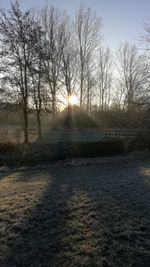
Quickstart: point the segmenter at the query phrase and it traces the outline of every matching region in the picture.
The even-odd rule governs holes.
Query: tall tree
[[[42,11],[42,27],[45,33],[45,39],[43,45],[43,64],[45,72],[44,71],[46,85],[47,84],[49,87],[50,95],[52,106],[52,110],[53,118],[55,118],[56,112],[56,105],[58,89],[58,84],[61,67],[62,48],[63,46],[63,33],[62,29],[63,25],[63,16],[61,12],[56,8],[52,6],[48,7],[47,5]]]
[[[147,79],[147,76],[145,70],[145,64],[142,57],[139,54],[137,49],[135,45],[131,45],[128,43],[123,43],[125,44],[121,44],[117,52],[118,66],[118,71],[120,79],[120,86],[125,89],[124,90],[124,99],[126,108],[129,109],[133,108],[140,100],[143,96],[145,91],[145,87]]]
[[[37,123],[38,133],[38,138],[41,139],[42,137],[41,117],[42,106],[44,102],[44,97],[45,91],[43,75],[44,77],[44,71],[42,63],[43,55],[43,40],[44,34],[40,27],[36,32],[38,40],[38,41],[32,54],[32,61],[30,66],[29,67],[29,71],[31,84],[30,89],[31,101],[32,101],[34,105],[34,109],[36,110]]]
[[[98,60],[97,73],[97,80],[99,92],[99,109],[104,110],[109,106],[110,100],[110,91],[112,83],[112,55],[110,50],[109,47],[107,47],[101,46],[99,50]]]
[[[15,1],[14,5],[12,2],[10,9],[7,11],[3,9],[0,10],[1,15],[0,18],[0,40],[5,48],[3,55],[5,56],[5,78],[12,86],[17,93],[20,102],[20,106],[22,110],[23,114],[24,124],[24,142],[28,144],[28,110],[30,90],[30,73],[29,68],[32,64],[32,54],[38,41],[37,35],[37,31],[39,31],[39,25],[33,21],[30,16],[30,11],[23,12],[20,10],[19,3]],[[14,94],[13,90],[11,94]]]
[[[89,114],[91,113],[92,101],[93,103],[95,93],[96,85],[96,70],[97,66],[96,65],[96,61],[94,59],[94,55],[91,53],[87,59],[87,62],[85,72],[85,83],[86,91],[83,99],[83,103],[84,101],[86,105],[86,109]]]
[[[69,100],[71,96],[75,93],[76,78],[77,70],[77,52],[76,47],[74,43],[74,40],[72,32],[72,24],[69,17],[67,16],[65,17],[64,18],[64,27],[62,28],[63,34],[63,38],[62,57],[62,64],[60,81],[63,87],[65,86],[65,90],[67,94],[68,110],[70,107],[70,102]]]
[[[146,79],[145,78],[146,82],[146,88],[145,92],[144,99],[143,99],[146,104],[147,104],[147,102],[149,107],[150,99],[150,93],[149,95],[150,89],[150,24],[144,24],[144,29],[145,31],[142,38],[142,44],[144,44],[143,48],[142,46],[142,52],[144,48],[144,53],[142,55],[142,57],[141,57],[144,63],[144,67]]]
[[[88,8],[86,9],[82,6],[81,6],[76,13],[75,23],[76,43],[78,51],[79,65],[79,80],[80,100],[80,107],[81,105],[82,107],[83,103],[84,94],[86,90],[85,85],[85,80],[86,72],[87,68],[86,67],[91,53],[95,54],[94,53],[98,44],[99,39],[100,35],[99,36],[100,24],[100,19],[98,19],[95,13],[92,9]]]
[[[32,61],[32,66],[30,67],[31,85],[31,90],[30,88],[31,95],[31,99],[33,99],[34,107],[36,111],[37,122],[38,132],[38,138],[41,139],[42,137],[41,119],[42,103],[42,95],[44,90],[43,87],[42,73],[43,75],[42,68],[42,61],[41,52],[39,51],[37,51],[37,57],[38,55],[36,62],[34,62],[34,66]]]

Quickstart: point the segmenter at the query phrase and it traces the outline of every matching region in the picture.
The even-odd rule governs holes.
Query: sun
[[[78,105],[78,101],[79,103],[77,96],[73,94],[69,96],[68,101],[71,106],[76,105]]]

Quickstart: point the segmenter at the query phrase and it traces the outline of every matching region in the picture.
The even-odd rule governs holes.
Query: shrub
[[[93,157],[108,156],[112,156],[124,153],[124,142],[121,140],[111,140],[107,141],[103,141],[87,142],[82,143],[82,142],[74,144],[73,144],[72,148],[72,152],[74,157]]]
[[[13,143],[1,143],[0,146],[0,154],[7,154],[7,155],[15,153],[20,151],[20,146]]]

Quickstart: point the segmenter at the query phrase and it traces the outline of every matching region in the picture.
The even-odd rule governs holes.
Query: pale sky
[[[88,6],[94,9],[99,17],[101,17],[103,24],[103,33],[107,44],[114,50],[116,49],[120,42],[128,41],[134,43],[134,42],[138,44],[140,37],[144,32],[143,28],[144,22],[150,22],[150,0],[41,0],[19,0],[20,5],[24,9],[37,6],[42,6],[47,3],[47,4],[54,5],[59,8],[66,9],[71,16],[73,16],[77,8],[82,4],[87,7]],[[0,0],[0,7],[8,8],[10,1],[8,0]]]

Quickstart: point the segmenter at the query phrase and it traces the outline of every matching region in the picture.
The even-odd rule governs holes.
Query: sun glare
[[[72,94],[73,95],[70,95],[68,100],[70,105],[74,106],[72,105],[78,105],[78,99],[76,95]]]

